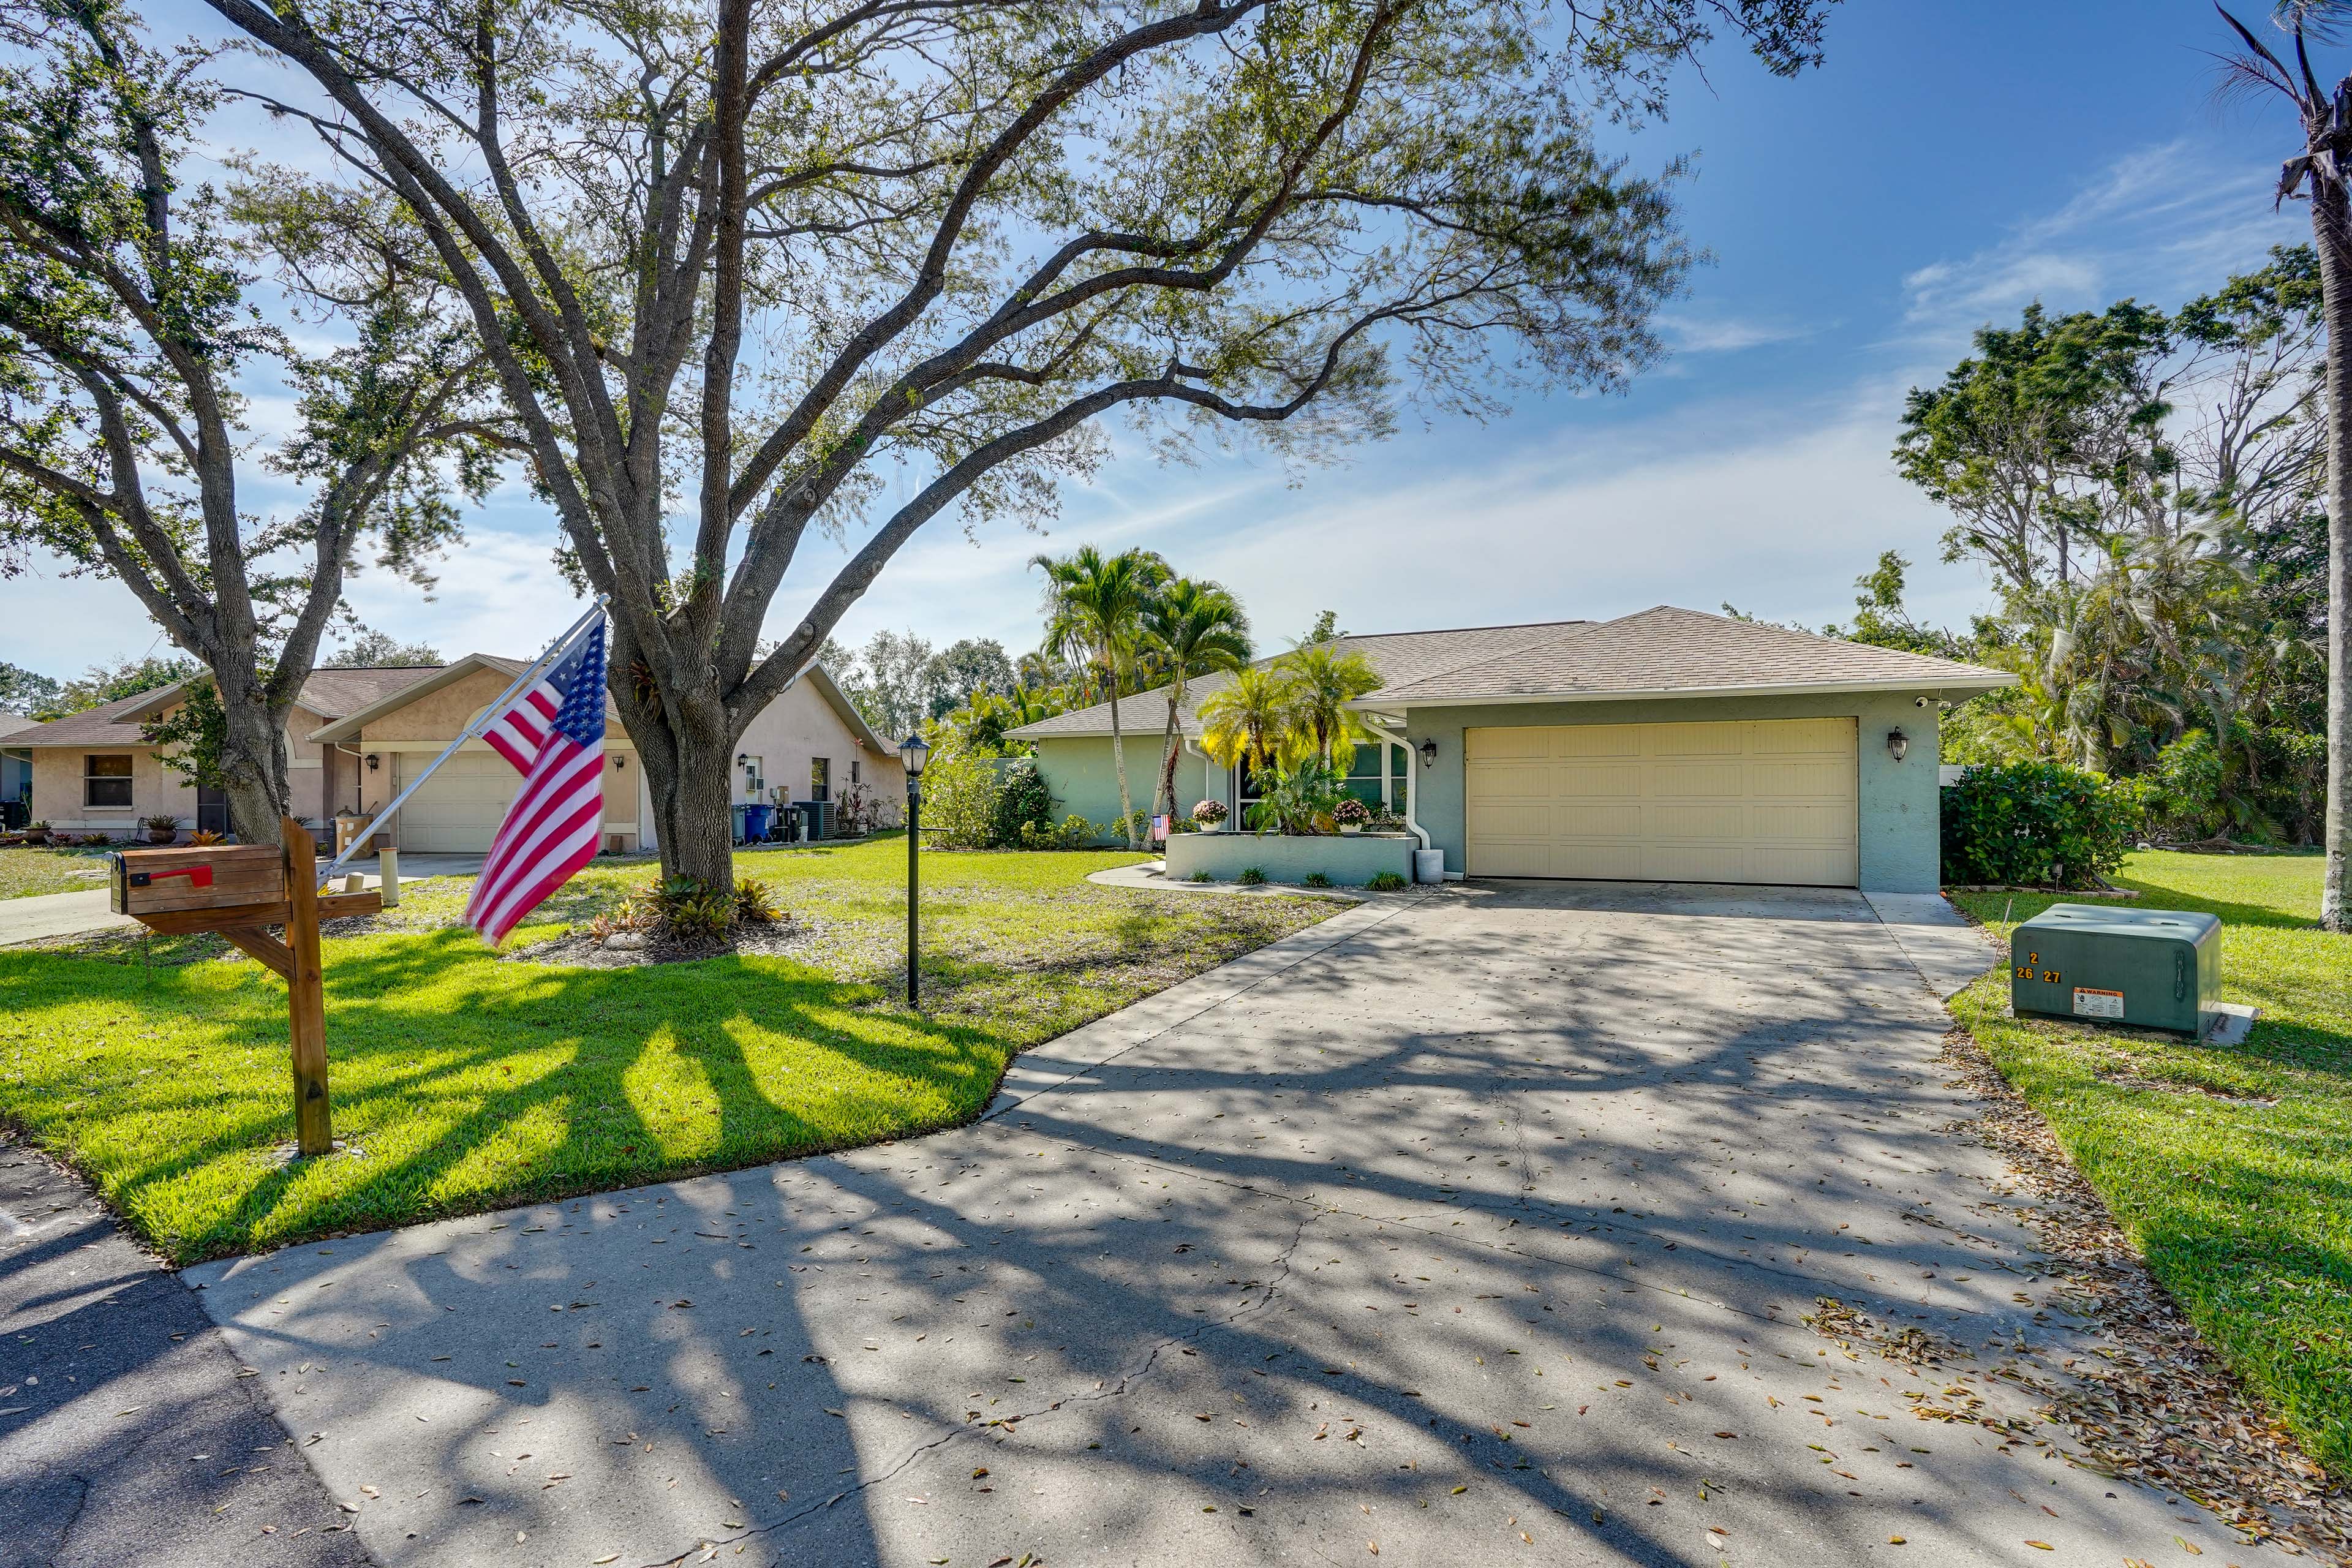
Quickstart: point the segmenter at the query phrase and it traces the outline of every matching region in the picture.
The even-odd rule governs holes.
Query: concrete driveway
[[[1972,1109],[1936,1058],[1948,1020],[1886,926],[1854,894],[1769,889],[1486,883],[1369,903],[1024,1057],[990,1121],[907,1143],[323,1245],[193,1271],[210,1312],[383,1563],[2186,1563],[2179,1539],[2219,1563],[2263,1557],[2191,1505],[2064,1463],[2034,1394],[1997,1375],[2029,1343],[2040,1366],[2092,1347],[2016,1218],[1991,1156],[1944,1130]],[[1878,1338],[1808,1326],[1825,1296],[1874,1319]]]

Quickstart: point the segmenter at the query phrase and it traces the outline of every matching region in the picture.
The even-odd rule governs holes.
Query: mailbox
[[[110,855],[111,907],[115,912],[135,916],[283,903],[287,898],[284,854],[277,844],[164,847],[120,851]]]

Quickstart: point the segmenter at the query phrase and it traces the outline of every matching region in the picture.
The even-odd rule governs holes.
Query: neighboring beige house
[[[317,826],[341,811],[373,812],[384,806],[520,673],[528,662],[477,654],[446,666],[314,670],[288,723],[291,807],[297,816]],[[226,805],[164,765],[140,729],[177,704],[178,686],[155,689],[7,736],[6,746],[32,756],[31,815],[59,831],[132,834],[142,818],[169,812],[185,826],[226,827]],[[781,788],[787,801],[839,800],[853,784],[884,805],[891,820],[904,796],[904,772],[893,745],[871,731],[822,667],[812,666],[751,722],[740,745],[733,799],[766,803]],[[512,768],[481,741],[468,740],[414,795],[382,838],[411,851],[486,851],[520,779]],[[637,754],[607,701],[605,848],[627,852],[656,847],[653,812]]]

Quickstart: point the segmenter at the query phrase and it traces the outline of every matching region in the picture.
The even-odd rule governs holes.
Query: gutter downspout
[[[1382,763],[1384,779],[1388,773],[1387,747],[1392,745],[1404,748],[1407,762],[1405,799],[1403,816],[1409,829],[1417,837],[1421,849],[1433,848],[1429,833],[1416,821],[1415,813],[1418,794],[1413,768],[1413,752],[1408,741],[1373,721],[1368,716],[1363,719],[1366,729],[1383,743]]]

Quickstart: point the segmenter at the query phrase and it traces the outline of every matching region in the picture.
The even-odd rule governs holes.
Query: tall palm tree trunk
[[[2314,180],[2312,216],[2322,280],[2326,334],[2325,374],[2328,396],[2326,501],[2329,532],[2326,732],[2327,748],[2321,922],[2324,930],[2352,932],[2352,206],[2340,179]]]
[[[1180,737],[1178,724],[1178,714],[1185,683],[1181,678],[1171,684],[1163,739],[1163,751],[1153,809],[1155,813],[1165,812],[1172,820],[1177,815],[1174,777]]]
[[[1133,816],[1129,782],[1124,764],[1123,734],[1119,710],[1121,701],[1117,671],[1112,669],[1109,683],[1114,768],[1117,777],[1121,812],[1121,826],[1129,849],[1133,850],[1139,848]]]

